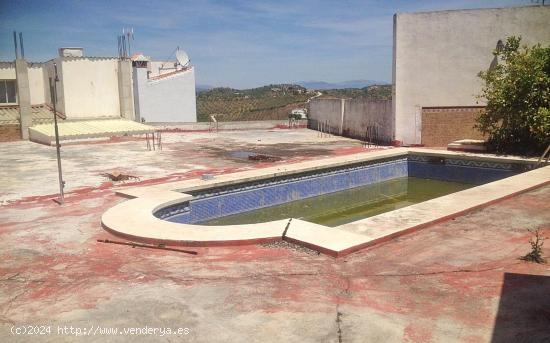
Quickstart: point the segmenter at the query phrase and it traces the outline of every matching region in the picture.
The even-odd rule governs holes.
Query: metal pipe
[[[128,48],[128,57],[132,56],[131,55],[131,45],[130,40],[131,36],[130,32],[127,32]],[[133,29],[132,30],[133,32]]]
[[[199,254],[195,251],[185,250],[182,249],[168,248],[161,244],[157,246],[137,243],[131,242],[126,242],[114,241],[106,239],[104,240],[98,239],[97,242],[104,243],[109,243],[113,244],[122,245],[132,246],[133,248],[138,247],[142,247],[147,248],[164,250],[180,252],[195,255]]]
[[[19,35],[20,46],[21,54],[21,58],[25,58],[24,50],[23,37],[22,32],[20,32]]]
[[[56,62],[54,65],[54,76],[55,76],[52,88],[52,101],[54,116],[54,125],[55,133],[56,149],[58,172],[58,176],[60,195],[59,203],[64,205],[64,188],[65,182],[63,181],[62,172],[61,157],[60,152],[59,133],[57,119],[57,113],[56,109],[57,95],[56,83],[59,81]],[[52,84],[52,80],[50,77],[50,85]]]
[[[13,31],[13,36],[15,51],[15,55],[16,59],[19,59],[19,53],[17,41],[17,35],[16,31]]]

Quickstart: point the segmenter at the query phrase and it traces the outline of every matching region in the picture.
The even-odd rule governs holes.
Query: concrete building
[[[133,90],[136,119],[148,122],[162,122],[166,123],[183,122],[196,122],[196,101],[194,67],[190,66],[183,66],[173,61],[152,61],[142,55],[133,56]]]
[[[13,139],[16,135],[27,140],[29,127],[53,120],[53,115],[50,88],[50,78],[54,79],[54,63],[58,74],[56,108],[60,117],[69,120],[125,119],[139,121],[144,117],[149,122],[196,122],[195,84],[193,67],[179,68],[172,70],[156,68],[156,74],[142,73],[142,69],[133,67],[134,62],[129,59],[113,57],[86,57],[82,48],[60,48],[58,57],[49,61],[41,63],[28,62],[18,55],[14,62],[0,62],[0,141]],[[154,67],[160,63],[148,61],[148,65]]]
[[[399,13],[394,16],[393,89],[393,110],[395,139],[404,144],[444,145],[456,139],[481,137],[480,133],[473,129],[477,112],[483,108],[484,102],[475,97],[481,92],[482,83],[477,75],[480,71],[488,69],[495,57],[491,54],[499,41],[505,42],[508,36],[522,36],[522,44],[532,45],[538,43],[545,45],[550,44],[550,6],[528,6],[522,7],[464,10],[416,13]]]

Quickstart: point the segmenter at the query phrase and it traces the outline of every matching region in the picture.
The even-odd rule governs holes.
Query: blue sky
[[[0,60],[14,60],[12,30],[22,31],[24,35],[25,53],[29,61],[46,61],[56,56],[58,46],[82,46],[87,56],[113,56],[117,54],[116,37],[123,27],[133,27],[135,34],[132,51],[141,52],[156,59],[166,59],[177,45],[187,51],[196,70],[197,83],[242,88],[304,80],[320,80],[332,82],[360,79],[390,81],[392,60],[392,17],[394,13],[449,9],[511,6],[532,4],[530,0],[436,0],[410,1],[406,0],[386,1],[365,0],[359,1],[304,1],[294,0],[266,1],[178,1],[156,0],[112,1],[94,0],[52,1],[0,0]]]

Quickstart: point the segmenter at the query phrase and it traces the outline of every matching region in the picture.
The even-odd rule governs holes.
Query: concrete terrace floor
[[[121,186],[108,182],[99,174],[117,169],[141,178],[137,185],[196,177],[202,173],[221,173],[268,166],[274,163],[258,163],[235,157],[234,151],[254,151],[283,157],[282,163],[365,151],[357,141],[340,138],[318,138],[314,131],[286,130],[164,134],[164,151],[147,152],[143,141],[128,139],[63,146],[65,178],[68,187],[67,204],[60,207],[51,200],[57,189],[54,148],[26,142],[9,143],[0,145],[0,194],[3,204],[0,208],[0,342],[122,341],[265,342],[539,342],[550,340],[550,266],[525,263],[517,258],[529,251],[529,228],[540,228],[550,237],[550,186],[539,188],[472,213],[342,258],[336,259],[284,244],[253,245],[234,247],[186,248],[199,252],[196,256],[176,252],[98,243],[97,239],[122,240],[105,232],[100,225],[101,213],[124,199],[113,194]],[[181,336],[58,335],[58,325],[87,330],[101,328],[189,328],[189,334]],[[52,335],[15,336],[10,333],[11,327],[21,325],[52,325]],[[550,258],[550,244],[545,244],[543,253]]]

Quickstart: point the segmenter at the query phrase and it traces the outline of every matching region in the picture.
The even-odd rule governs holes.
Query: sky
[[[140,52],[155,59],[174,59],[171,55],[177,46],[186,51],[195,67],[196,82],[201,85],[226,86],[237,88],[249,88],[269,84],[316,80],[335,82],[364,79],[390,82],[392,70],[393,13],[454,9],[532,5],[532,0],[411,0],[313,1],[309,0],[247,1],[199,1],[139,0],[130,1],[76,0],[69,1],[59,0],[0,0],[0,61],[14,60],[13,31],[23,32],[26,59],[35,62],[50,60],[56,56],[58,47],[83,47],[86,56],[117,56],[117,37],[125,26],[134,29],[134,39],[131,43],[132,52]]]

